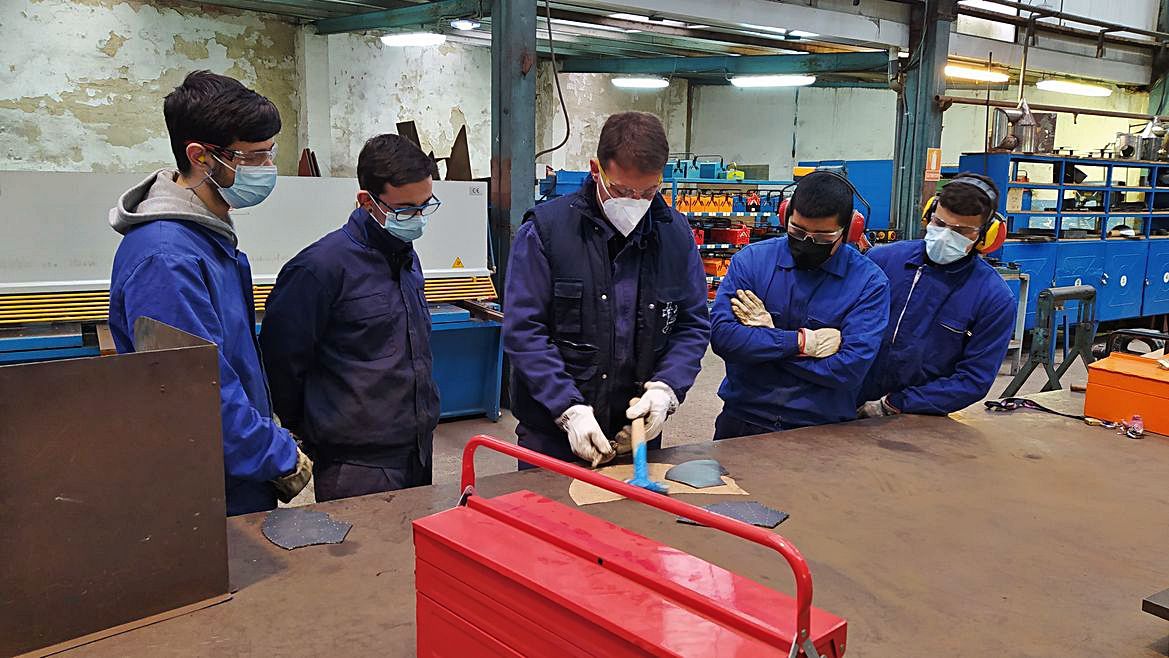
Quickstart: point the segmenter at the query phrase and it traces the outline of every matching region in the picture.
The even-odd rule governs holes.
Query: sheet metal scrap
[[[710,459],[688,461],[673,467],[666,472],[665,478],[677,482],[699,489],[724,485],[721,475],[729,475],[729,473],[718,461]]]
[[[774,528],[789,518],[789,513],[773,509],[754,501],[741,502],[718,503],[702,507],[705,510],[758,526],[766,528]],[[704,525],[689,519],[678,517],[678,522],[694,525]]]
[[[287,550],[308,546],[324,544],[338,544],[343,542],[353,525],[338,521],[326,513],[299,508],[279,508],[270,512],[263,521],[262,530],[265,537],[274,544]]]

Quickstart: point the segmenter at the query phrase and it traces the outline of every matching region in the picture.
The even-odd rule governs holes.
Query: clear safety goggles
[[[404,221],[417,216],[428,216],[434,214],[441,207],[441,202],[436,196],[432,195],[426,203],[420,205],[395,208],[388,205],[376,197],[373,197],[378,206],[386,213],[387,217],[392,217],[398,221]]]
[[[831,244],[837,241],[843,235],[843,229],[839,229],[831,232],[810,232],[788,221],[787,234],[791,238],[803,241],[809,240],[816,244]]]

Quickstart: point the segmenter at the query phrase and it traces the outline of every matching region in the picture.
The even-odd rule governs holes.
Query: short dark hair
[[[262,142],[272,138],[281,131],[281,121],[278,109],[269,99],[248,88],[233,78],[202,70],[188,74],[181,85],[165,96],[163,109],[172,149],[178,169],[183,173],[189,173],[191,164],[186,155],[186,147],[192,141],[225,148],[236,141]]]
[[[438,171],[436,162],[411,141],[396,134],[380,134],[366,141],[359,155],[357,167],[357,176],[360,188],[376,195],[383,193],[386,184],[397,187],[437,177]]]
[[[847,182],[837,175],[829,172],[812,172],[799,180],[791,197],[791,208],[807,218],[816,219],[833,216],[841,227],[849,226],[854,208],[853,199],[854,192]]]
[[[964,172],[942,188],[938,195],[938,203],[950,211],[958,215],[969,216],[981,216],[985,222],[996,208],[996,204],[987,196],[986,192],[971,184],[963,183],[961,179],[975,179],[981,181],[994,191],[996,202],[999,191],[994,181],[989,177],[978,174]]]
[[[663,125],[657,116],[642,112],[624,112],[609,116],[602,128],[598,142],[597,156],[602,166],[615,161],[623,167],[630,167],[640,172],[647,173],[663,170],[669,156],[669,145]]]

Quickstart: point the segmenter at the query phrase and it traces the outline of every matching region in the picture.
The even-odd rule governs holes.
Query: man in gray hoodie
[[[165,100],[164,113],[178,170],[158,170],[123,194],[109,216],[110,225],[124,236],[115,256],[111,280],[109,326],[119,353],[134,352],[133,329],[137,317],[150,317],[218,344],[227,514],[234,515],[275,508],[277,497],[287,502],[305,487],[311,476],[311,462],[298,448],[293,436],[273,420],[270,399],[256,339],[251,269],[246,255],[239,248],[230,210],[257,205],[271,193],[276,181],[274,138],[281,126],[278,110],[270,101],[231,78],[202,71],[192,73]]]

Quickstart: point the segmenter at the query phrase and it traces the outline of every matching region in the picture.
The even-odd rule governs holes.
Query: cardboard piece
[[[662,463],[648,463],[650,479],[665,482],[669,488],[668,495],[687,494],[735,495],[745,496],[750,494],[738,486],[734,479],[726,476],[722,477],[724,484],[720,486],[698,489],[678,482],[666,481],[664,475],[674,465]],[[578,506],[622,500],[623,496],[574,480],[569,487],[569,495]],[[623,482],[633,477],[633,464],[617,464],[599,469],[598,472]]]

